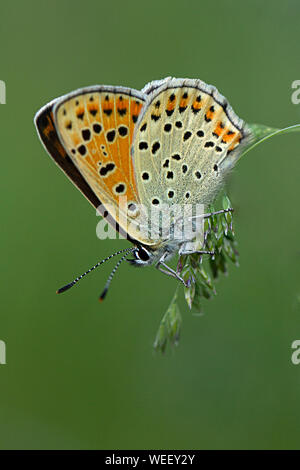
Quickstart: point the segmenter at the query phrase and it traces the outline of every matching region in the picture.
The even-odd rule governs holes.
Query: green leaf
[[[174,306],[169,313],[168,318],[168,327],[169,339],[173,345],[177,345],[179,340],[182,320],[179,308],[177,303],[174,303]]]
[[[226,236],[227,239],[231,241],[234,241],[234,232],[230,229],[228,229]]]
[[[216,257],[214,260],[210,259],[209,261],[210,267],[212,274],[213,278],[216,279],[218,278],[219,274],[217,262],[216,261]]]
[[[165,351],[165,350],[167,342],[167,328],[165,322],[162,320],[159,327],[153,346],[155,350],[160,350],[163,354]]]
[[[158,330],[156,336],[153,346],[155,350],[159,350],[163,353],[165,351],[168,341],[173,345],[177,345],[179,340],[180,334],[181,324],[182,320],[178,305],[177,304],[177,288],[174,296],[165,314],[162,319]]]
[[[204,268],[201,264],[197,271],[199,275],[203,281],[203,282],[209,289],[214,290],[214,287],[210,277]]]
[[[229,210],[227,209],[232,208],[231,202],[230,201],[227,195],[224,195],[222,199],[222,205],[224,210]]]
[[[237,257],[234,249],[231,242],[227,239],[225,237],[224,242],[224,251],[231,261],[235,263],[237,262]]]
[[[200,314],[202,311],[201,301],[202,295],[202,290],[199,282],[196,282],[195,285],[195,295],[193,301],[192,307],[195,308]]]
[[[195,284],[193,281],[190,286],[191,287],[184,287],[184,291],[185,299],[187,303],[189,308],[191,309],[192,307],[193,302],[195,295]]]

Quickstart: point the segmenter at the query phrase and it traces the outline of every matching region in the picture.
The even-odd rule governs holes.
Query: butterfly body
[[[127,238],[134,244],[132,264],[136,266],[156,265],[160,269],[174,254],[191,252],[190,244],[197,240],[199,233],[194,215],[185,215],[186,208],[209,204],[218,192],[228,172],[239,158],[243,145],[251,139],[251,133],[243,121],[235,114],[225,98],[213,87],[199,80],[168,78],[148,83],[141,91],[123,87],[99,86],[83,88],[53,101],[40,110],[35,117],[35,123],[42,142],[50,155],[91,203],[121,235]],[[187,221],[192,221],[192,230],[187,232],[181,225]],[[166,212],[169,216],[162,223],[162,217]]]

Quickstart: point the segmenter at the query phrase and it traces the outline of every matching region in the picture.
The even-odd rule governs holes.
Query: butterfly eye
[[[141,259],[140,260],[145,262],[149,260],[150,258],[148,251],[144,249],[141,245],[135,253],[137,259]]]

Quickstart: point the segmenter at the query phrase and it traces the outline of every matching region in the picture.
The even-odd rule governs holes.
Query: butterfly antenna
[[[114,276],[114,275],[121,264],[126,258],[128,254],[127,252],[117,263],[111,273],[107,281],[103,291],[99,298],[99,300],[101,303],[104,299],[107,293],[112,280]],[[135,251],[136,248],[134,248],[130,251]]]
[[[57,290],[57,294],[64,292],[72,287],[80,280],[89,273],[95,269],[102,264],[109,260],[113,257],[122,253],[127,253],[123,256],[122,260],[126,257],[128,253],[132,252],[137,249],[134,247],[135,248],[130,248],[124,249],[114,253],[102,260],[92,267],[87,271],[75,279],[70,283],[64,286]]]

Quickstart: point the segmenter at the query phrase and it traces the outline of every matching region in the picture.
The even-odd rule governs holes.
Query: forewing
[[[96,209],[101,203],[100,201],[80,172],[76,167],[59,140],[54,124],[53,117],[53,106],[57,100],[56,99],[39,110],[35,117],[35,123],[38,134],[46,150],[51,157],[73,183],[83,194]]]
[[[72,161],[97,196],[108,210],[117,214],[117,222],[128,234],[132,238],[140,241],[147,242],[138,231],[138,219],[141,214],[136,209],[140,202],[134,176],[134,171],[130,151],[134,129],[145,100],[143,92],[121,87],[89,87],[72,93],[57,101],[54,108],[54,120],[56,129],[61,142]]]

